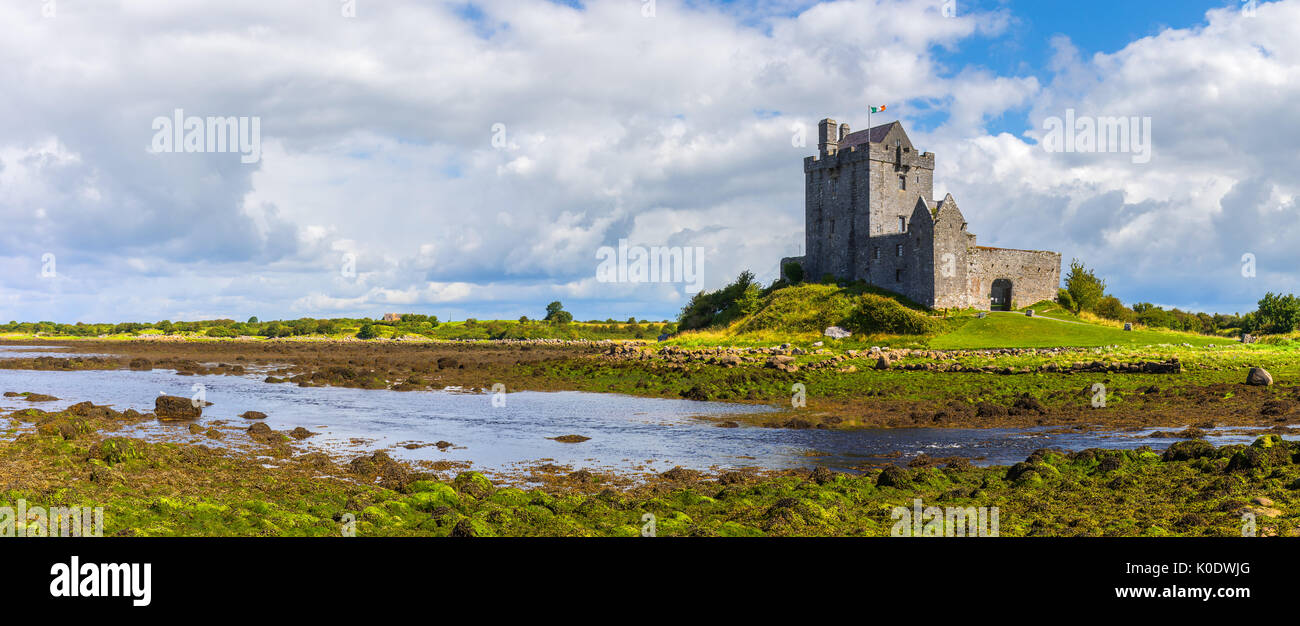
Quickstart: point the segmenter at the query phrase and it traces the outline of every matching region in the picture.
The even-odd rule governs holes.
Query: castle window
[[[833,219],[831,220],[830,221],[830,233],[833,235],[835,232],[835,220]]]
[[[899,190],[906,190],[906,175],[899,175],[898,180]]]
[[[880,249],[878,246],[873,248],[873,255],[874,259],[881,259],[881,254]]]
[[[906,232],[906,220],[904,216],[899,216],[898,221],[899,233]]]
[[[897,244],[897,256],[899,257],[903,257],[904,255],[904,248],[903,244]]]
[[[898,269],[897,271],[896,269],[896,282],[902,282],[903,278],[903,271],[902,269]]]

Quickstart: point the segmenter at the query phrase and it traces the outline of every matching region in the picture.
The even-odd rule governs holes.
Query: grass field
[[[1133,347],[1151,345],[1187,343],[1196,346],[1215,344],[1221,345],[1231,341],[1225,338],[1180,332],[1140,329],[1125,331],[1119,328],[1079,321],[1071,321],[1046,317],[1029,317],[1019,312],[995,312],[982,319],[971,319],[952,332],[933,337],[929,342],[929,346],[936,349],[955,349],[1065,347],[1093,347],[1113,345]]]

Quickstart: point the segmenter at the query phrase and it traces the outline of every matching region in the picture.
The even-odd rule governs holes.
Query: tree
[[[255,324],[259,323],[259,319],[255,316],[251,316],[247,321],[248,324]]]
[[[1258,310],[1256,314],[1256,323],[1264,330],[1275,333],[1290,333],[1300,326],[1300,299],[1290,294],[1285,295],[1268,292],[1258,303]]]
[[[1106,287],[1105,281],[1098,279],[1092,270],[1088,269],[1082,262],[1075,259],[1070,263],[1070,270],[1065,282],[1066,288],[1074,302],[1076,313],[1084,310],[1093,311],[1104,295]]]
[[[761,291],[755,282],[755,278],[752,272],[746,270],[741,273],[734,282],[719,290],[711,292],[701,291],[695,294],[683,309],[679,317],[679,329],[688,330],[717,325],[724,325],[756,310],[761,301]]]
[[[563,310],[563,304],[559,301],[555,301],[547,305],[545,320],[561,323],[566,323],[571,322],[573,318],[571,314]]]
[[[372,324],[363,324],[356,336],[357,338],[365,340],[372,339],[378,336],[378,334]]]

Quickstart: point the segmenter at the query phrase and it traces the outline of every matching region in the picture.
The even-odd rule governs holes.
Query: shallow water
[[[1059,447],[1066,449],[1164,447],[1177,440],[1147,437],[1151,430],[1131,433],[1062,433],[1053,428],[1021,429],[937,429],[793,430],[755,427],[720,428],[695,416],[715,416],[773,410],[756,406],[580,392],[522,392],[505,394],[504,406],[493,406],[492,394],[449,391],[403,392],[263,383],[260,372],[242,376],[177,376],[173,370],[42,371],[0,370],[0,391],[35,392],[60,397],[59,402],[29,403],[20,398],[0,398],[0,408],[7,410],[30,407],[53,410],[86,400],[124,410],[151,411],[157,394],[193,397],[201,384],[208,402],[201,423],[222,419],[241,427],[252,422],[236,417],[249,409],[267,413],[266,424],[279,431],[300,426],[321,434],[302,443],[348,454],[387,448],[397,458],[470,461],[476,469],[499,472],[541,461],[592,469],[662,471],[677,465],[696,469],[758,467],[775,469],[818,466],[846,469],[872,462],[903,462],[918,454],[972,457],[977,464],[1015,464],[1038,448]],[[182,432],[187,426],[149,422],[135,427],[145,436]],[[1249,443],[1255,437],[1219,431],[1208,437],[1214,444]],[[412,442],[433,443],[443,439],[456,445],[444,452],[432,446],[409,451],[398,444]],[[546,438],[569,434],[591,437],[589,441],[569,445]]]

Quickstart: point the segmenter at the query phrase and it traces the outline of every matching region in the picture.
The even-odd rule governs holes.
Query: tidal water
[[[521,392],[504,394],[504,405],[495,406],[492,393],[449,391],[403,392],[263,383],[261,371],[242,376],[179,376],[172,370],[42,371],[0,370],[0,391],[34,392],[56,396],[61,401],[32,404],[20,398],[0,398],[0,411],[35,406],[49,411],[86,400],[124,410],[151,411],[159,393],[193,398],[200,386],[209,403],[199,424],[221,419],[240,426],[252,423],[237,416],[250,409],[267,413],[266,424],[279,431],[300,426],[320,434],[304,441],[304,446],[351,454],[386,449],[396,458],[470,461],[475,469],[503,472],[542,461],[586,469],[663,471],[677,465],[697,469],[756,467],[776,469],[821,466],[844,470],[874,462],[904,462],[919,454],[968,457],[978,464],[1011,464],[1040,448],[1131,448],[1147,445],[1159,449],[1177,440],[1145,437],[1150,431],[1122,433],[1063,433],[1053,429],[941,429],[793,430],[755,427],[721,428],[697,417],[759,412],[773,409],[746,405],[580,392]],[[142,436],[153,436],[186,426],[151,422],[136,426]],[[1252,442],[1253,436],[1213,431],[1209,439],[1217,444]],[[444,451],[432,446],[409,451],[399,444],[441,441],[455,444]],[[591,438],[573,445],[547,439],[571,433]],[[0,350],[0,358],[33,355],[28,351],[7,347]]]

